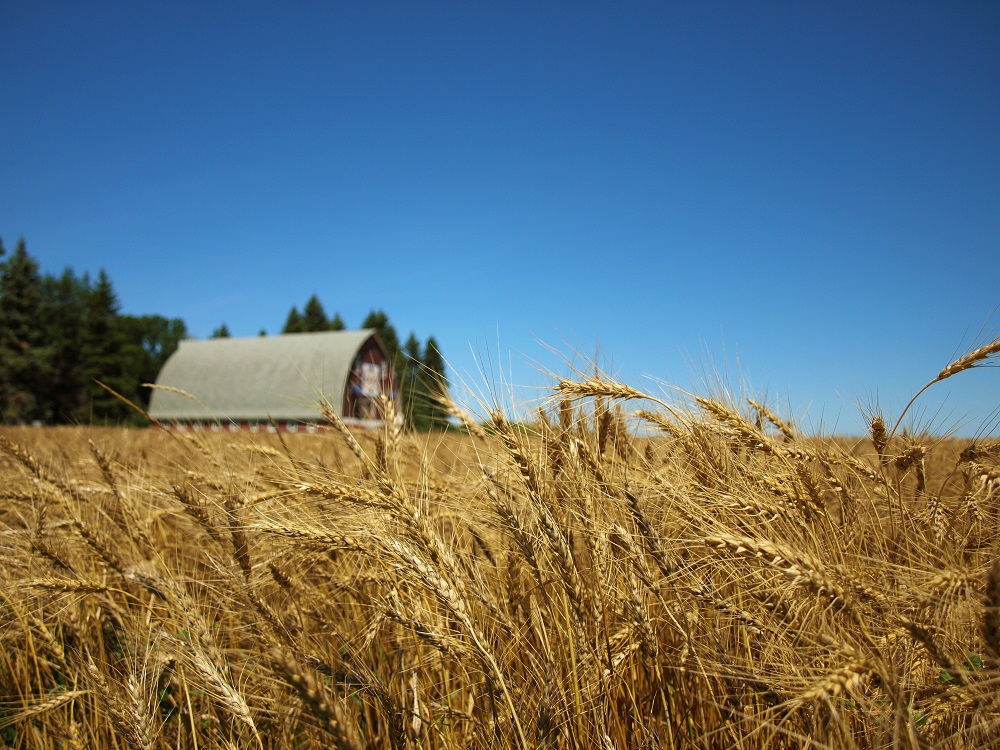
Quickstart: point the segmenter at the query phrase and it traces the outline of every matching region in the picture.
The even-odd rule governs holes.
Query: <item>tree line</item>
[[[42,272],[21,238],[9,255],[0,241],[0,423],[95,424],[142,424],[146,418],[122,399],[146,408],[151,390],[142,384],[154,382],[163,364],[188,334],[184,320],[156,315],[123,315],[111,280],[102,268],[95,279],[67,268],[58,276]],[[413,332],[401,347],[394,327],[382,310],[372,310],[360,326],[377,330],[389,353],[400,385],[402,405],[409,427],[421,430],[448,425],[447,414],[435,396],[447,387],[444,361],[433,335],[422,345]],[[282,333],[346,329],[340,314],[328,318],[318,298],[313,294],[301,313],[293,306]],[[224,322],[212,336],[230,335]]]

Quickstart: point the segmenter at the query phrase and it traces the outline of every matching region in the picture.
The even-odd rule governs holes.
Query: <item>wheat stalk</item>
[[[985,580],[985,590],[981,630],[986,653],[992,661],[994,668],[1000,668],[1000,557],[993,561]]]
[[[270,658],[274,667],[295,690],[333,739],[335,747],[339,750],[361,750],[361,746],[351,725],[348,721],[344,711],[310,672],[303,670],[295,659],[279,649],[271,649]]]
[[[921,394],[935,384],[962,372],[981,365],[992,357],[1000,352],[1000,336],[992,341],[968,352],[944,367],[937,376],[921,388],[911,399],[904,408],[891,431],[890,436],[895,433],[908,410]]]
[[[829,704],[831,700],[842,695],[855,695],[862,685],[877,675],[876,669],[868,660],[860,659],[852,661],[843,667],[828,674],[810,688],[791,701],[791,705],[801,705],[820,702]]]

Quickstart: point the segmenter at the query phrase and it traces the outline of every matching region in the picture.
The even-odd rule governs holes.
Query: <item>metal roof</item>
[[[384,352],[384,347],[371,328],[353,331],[302,333],[246,338],[220,338],[205,340],[183,340],[161,369],[155,384],[188,392],[197,400],[175,392],[158,389],[152,391],[149,409],[150,416],[162,421],[179,420],[316,420],[321,418],[319,403],[322,394],[341,415],[345,388],[354,360],[364,344],[373,337]]]

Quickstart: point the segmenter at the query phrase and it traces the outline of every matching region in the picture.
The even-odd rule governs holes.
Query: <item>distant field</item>
[[[871,438],[855,441],[810,439],[760,405],[701,398],[683,406],[655,403],[623,385],[594,381],[558,384],[548,411],[514,427],[497,414],[466,423],[474,434],[227,434],[76,428],[0,428],[0,638],[0,745],[23,748],[782,748],[995,747],[1000,729],[1000,445],[887,434],[875,420]]]

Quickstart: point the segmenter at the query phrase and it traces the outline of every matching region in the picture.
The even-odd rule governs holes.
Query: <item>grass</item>
[[[792,748],[995,747],[1000,726],[1000,445],[891,432],[876,414],[868,440],[811,439],[764,404],[699,397],[670,405],[625,385],[595,378],[556,382],[550,403],[529,423],[511,424],[499,413],[481,415],[468,434],[193,434],[90,428],[0,428],[0,746],[24,748]]]

